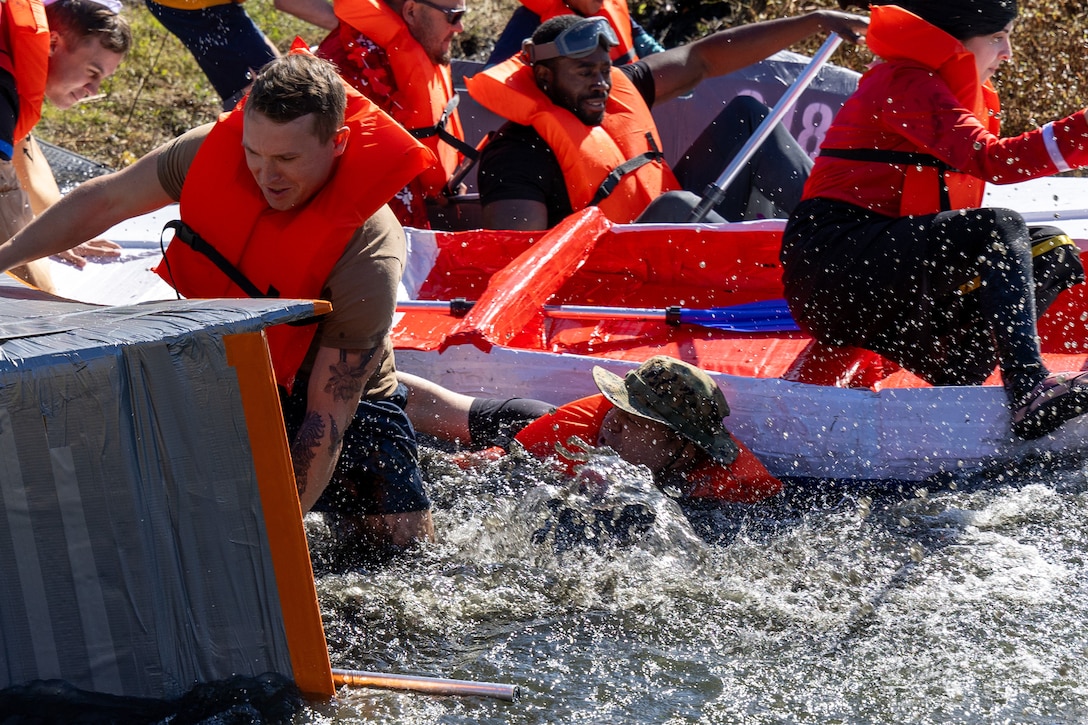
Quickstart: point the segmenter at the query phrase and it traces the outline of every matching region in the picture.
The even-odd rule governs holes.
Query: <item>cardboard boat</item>
[[[334,686],[283,423],[263,329],[326,311],[328,303],[294,300],[162,301],[104,307],[57,299],[0,275],[0,582],[0,689],[56,679],[84,691],[129,697],[171,699],[200,683],[273,672],[295,682],[308,696],[330,697]]]

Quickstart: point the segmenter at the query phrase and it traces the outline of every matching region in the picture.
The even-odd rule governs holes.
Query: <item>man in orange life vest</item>
[[[475,156],[476,150],[465,143],[450,68],[452,39],[465,30],[461,22],[466,11],[465,0],[335,0],[332,6],[341,24],[319,46],[317,54],[332,61],[346,81],[398,121],[435,154],[439,163],[426,170],[390,200],[390,206],[403,224],[419,228],[429,227],[425,200],[441,203],[457,189],[448,189],[448,183],[465,154]]]
[[[0,270],[67,248],[126,219],[180,201],[181,223],[157,271],[185,297],[248,297],[274,288],[281,297],[330,299],[334,310],[318,322],[301,326],[280,325],[267,330],[274,371],[281,393],[302,509],[330,509],[368,540],[397,547],[434,536],[429,501],[422,487],[414,433],[403,409],[405,393],[397,384],[389,335],[406,252],[403,231],[383,201],[433,160],[432,155],[373,103],[346,88],[330,64],[297,47],[289,54],[265,65],[241,107],[160,147],[123,170],[82,183],[5,244],[0,245]],[[197,251],[202,239],[214,253]]]
[[[509,120],[482,151],[479,180],[484,227],[514,229],[547,229],[572,212],[596,204],[614,222],[631,222],[664,192],[705,191],[767,113],[765,107],[748,97],[736,98],[692,145],[673,171],[664,163],[660,140],[650,112],[651,105],[685,94],[704,79],[733,72],[816,33],[836,32],[848,41],[857,42],[866,29],[866,18],[824,9],[803,15],[730,28],[617,68],[612,65],[609,52],[619,42],[606,19],[561,15],[545,22],[524,45],[524,52],[465,81],[474,100]],[[811,160],[780,125],[771,139],[762,146],[716,211],[728,220],[743,218],[753,188],[773,204],[775,216],[785,217],[799,199]],[[695,203],[681,192],[670,196],[690,208]]]
[[[580,460],[566,455],[573,435],[589,446],[607,446],[627,462],[647,466],[658,485],[678,491],[681,498],[688,501],[754,503],[778,494],[783,486],[746,447],[726,430],[722,419],[730,413],[727,401],[714,380],[701,369],[668,356],[654,356],[622,378],[597,366],[592,373],[600,394],[583,398],[557,408],[539,400],[477,398],[456,393],[427,380],[398,371],[398,377],[409,389],[408,415],[419,432],[476,448],[495,445],[506,448],[512,439],[539,458],[555,458],[570,472]]]
[[[40,118],[44,98],[62,110],[97,92],[101,83],[114,72],[133,42],[129,25],[119,14],[120,2],[95,2],[91,0],[56,0],[43,6],[41,0],[9,0],[0,4],[0,189],[0,239],[6,240],[61,196],[51,170],[31,132]],[[40,288],[52,292],[52,280],[44,263],[32,262],[14,273]],[[116,254],[117,246],[99,239],[63,255],[69,261],[82,265],[82,254]]]

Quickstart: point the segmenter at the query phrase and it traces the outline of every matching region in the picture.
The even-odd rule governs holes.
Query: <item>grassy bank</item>
[[[125,166],[153,147],[194,126],[213,119],[219,110],[219,100],[183,45],[151,16],[142,3],[125,0],[125,12],[132,22],[136,45],[115,76],[104,84],[100,96],[63,113],[47,105],[38,133],[40,137],[113,167]],[[1021,16],[1014,38],[1017,56],[995,80],[1005,106],[1005,132],[1011,135],[1067,114],[1088,103],[1088,27],[1081,0],[1049,0],[1030,2],[1021,1]],[[812,8],[814,4],[785,0],[753,0],[749,3],[731,3],[720,0],[632,0],[631,7],[647,28],[670,45],[737,22],[795,14]],[[518,0],[468,0],[471,11],[466,17],[466,31],[455,54],[483,60]],[[245,8],[279,48],[285,49],[296,35],[316,44],[326,32],[275,10],[267,0],[249,0]],[[837,53],[835,62],[862,71],[872,57],[864,50],[845,48]],[[817,40],[794,50],[811,53],[820,44]],[[832,0],[822,0],[816,7],[836,7]]]

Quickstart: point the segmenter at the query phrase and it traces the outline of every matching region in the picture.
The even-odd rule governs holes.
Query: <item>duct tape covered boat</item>
[[[85,691],[140,698],[173,699],[201,682],[274,673],[291,680],[307,695],[329,697],[334,688],[291,464],[263,328],[319,314],[327,303],[295,300],[164,301],[105,307],[59,300],[0,276],[0,599],[0,689],[31,682],[58,680]]]

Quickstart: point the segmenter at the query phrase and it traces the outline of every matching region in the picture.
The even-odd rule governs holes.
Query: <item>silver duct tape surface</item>
[[[0,649],[0,687],[55,677],[87,690],[135,696],[174,697],[196,684],[236,674],[293,673],[235,370],[226,363],[223,334],[258,330],[270,324],[309,316],[312,303],[295,301],[162,302],[125,308],[102,308],[55,301],[3,282],[0,286]]]

